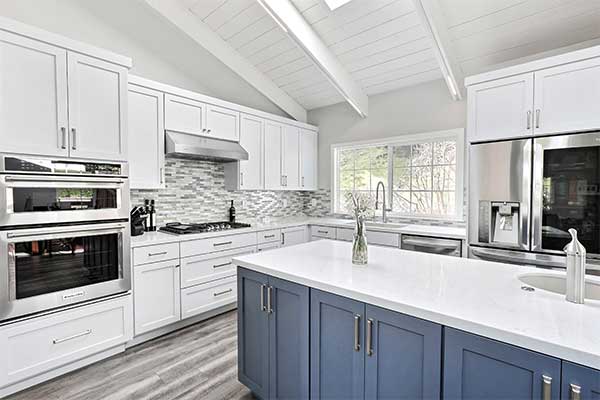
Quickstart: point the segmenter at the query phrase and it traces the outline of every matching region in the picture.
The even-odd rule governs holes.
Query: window
[[[374,205],[377,185],[380,181],[385,184],[388,208],[392,210],[390,215],[444,218],[462,218],[462,182],[463,130],[449,131],[395,138],[381,142],[365,143],[353,143],[333,146],[334,189],[333,204],[333,212],[346,214],[344,196],[349,192],[357,191],[367,194],[372,200]]]

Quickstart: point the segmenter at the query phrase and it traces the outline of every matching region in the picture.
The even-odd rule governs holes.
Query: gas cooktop
[[[225,222],[214,222],[194,224],[184,224],[176,222],[172,223],[169,223],[159,228],[160,231],[173,234],[187,234],[202,233],[235,229],[246,228],[252,227],[250,224],[241,223],[233,222],[235,223]]]

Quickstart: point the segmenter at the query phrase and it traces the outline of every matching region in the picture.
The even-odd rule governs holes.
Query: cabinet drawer
[[[281,240],[281,232],[278,228],[273,230],[263,231],[257,233],[257,239],[259,244],[263,243],[274,242],[280,242]]]
[[[321,237],[322,238],[335,239],[336,237],[336,228],[331,227],[319,226],[311,226],[311,236]]]
[[[6,386],[62,366],[80,359],[125,343],[132,338],[132,321],[131,300],[129,296],[66,311],[3,327],[0,331],[0,347],[3,353],[0,369],[0,387]]]
[[[281,243],[279,242],[272,242],[268,243],[264,243],[257,245],[257,251],[261,252],[262,251],[279,248],[281,247]]]
[[[236,256],[247,254],[254,253],[256,249],[254,245],[246,248],[191,257],[182,259],[181,264],[181,287],[185,288],[213,281],[227,277],[232,276],[236,274],[236,267],[232,263],[232,258]]]
[[[252,246],[256,245],[257,241],[257,237],[255,232],[243,234],[231,235],[218,237],[181,242],[181,257],[187,257],[238,248]]]
[[[181,296],[182,318],[186,318],[206,312],[228,304],[236,302],[237,298],[237,279],[235,275],[224,279],[184,289],[181,292]]]
[[[134,248],[133,252],[134,256],[134,265],[140,265],[149,263],[165,261],[179,258],[179,243],[170,243],[166,244]]]

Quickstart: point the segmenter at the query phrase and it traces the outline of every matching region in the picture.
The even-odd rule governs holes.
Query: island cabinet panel
[[[238,379],[252,390],[255,395],[263,399],[309,399],[309,288],[307,287],[244,269],[238,267]]]
[[[593,369],[568,362],[563,361],[562,366],[562,379],[561,398],[564,400],[600,399],[600,371]]]
[[[442,327],[437,324],[406,315],[373,306],[366,305],[366,326],[365,399],[440,399],[442,335]]]
[[[444,399],[511,399],[515,400],[526,399],[560,399],[561,360],[524,349],[446,327],[444,334],[444,356],[443,387]]]
[[[313,289],[311,289],[311,399],[364,399],[364,368],[365,354],[362,347],[364,340],[364,327],[365,303]]]

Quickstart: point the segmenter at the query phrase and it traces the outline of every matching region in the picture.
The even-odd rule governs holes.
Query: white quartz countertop
[[[438,323],[595,368],[600,370],[600,301],[587,300],[583,305],[566,302],[564,296],[537,289],[533,292],[524,291],[518,277],[523,274],[540,274],[539,270],[534,268],[386,248],[369,245],[369,265],[355,267],[351,262],[351,243],[328,240],[321,240],[294,246],[235,258],[233,262],[243,267],[297,283]],[[544,270],[544,274],[561,273]],[[600,282],[598,278],[588,278]]]
[[[252,227],[248,228],[197,234],[177,235],[161,232],[147,232],[142,235],[131,237],[131,247],[139,247],[192,240],[261,231],[272,229],[282,229],[296,226],[313,225],[318,225],[354,229],[354,221],[346,219],[324,218],[298,217],[273,219],[267,222],[249,221],[239,221],[251,223]],[[385,226],[368,226],[367,230],[441,237],[447,238],[466,239],[466,232],[465,228],[426,225],[408,224],[389,224]]]

